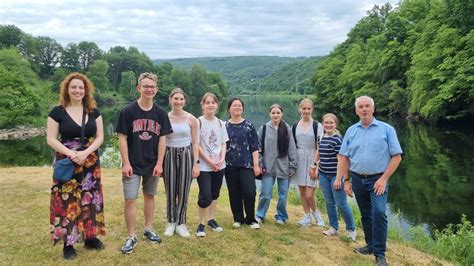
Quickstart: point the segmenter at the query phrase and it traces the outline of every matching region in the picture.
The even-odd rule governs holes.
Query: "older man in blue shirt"
[[[361,96],[355,100],[356,113],[361,120],[349,128],[346,133],[338,157],[338,172],[334,188],[340,188],[340,179],[344,178],[344,189],[350,197],[354,191],[361,214],[362,223],[365,236],[366,246],[353,249],[357,253],[365,255],[375,254],[377,265],[387,265],[385,257],[387,233],[387,225],[386,206],[388,194],[388,179],[394,173],[401,161],[402,150],[395,130],[391,125],[378,120],[373,116],[374,110],[374,100],[367,96]]]

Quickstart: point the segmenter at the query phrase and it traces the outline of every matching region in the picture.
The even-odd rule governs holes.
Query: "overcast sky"
[[[217,0],[150,1],[146,0],[124,1],[117,0],[113,1],[96,0],[92,1],[23,0],[0,0],[0,24],[14,24],[27,33],[37,36],[48,36],[59,42],[64,46],[71,42],[92,41],[105,51],[114,46],[133,46],[146,53],[153,59],[162,59],[213,56],[271,55],[280,56],[311,56],[328,54],[337,44],[345,40],[348,32],[374,5],[389,2],[394,6],[399,1],[389,0],[270,0],[259,1],[237,0],[233,1]]]

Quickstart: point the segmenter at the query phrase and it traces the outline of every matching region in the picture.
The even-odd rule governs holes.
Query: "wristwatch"
[[[195,160],[196,165],[197,164],[200,164],[200,160],[198,159],[199,160]]]

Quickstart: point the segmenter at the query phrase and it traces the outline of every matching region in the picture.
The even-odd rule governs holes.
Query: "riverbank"
[[[327,237],[322,234],[323,229],[315,227],[301,228],[296,225],[296,221],[301,217],[301,207],[289,203],[288,208],[290,219],[286,225],[280,227],[271,218],[275,213],[275,202],[272,203],[268,213],[268,222],[264,224],[261,230],[254,231],[246,227],[239,229],[232,229],[232,215],[230,210],[227,189],[222,188],[216,216],[224,229],[224,233],[216,234],[207,228],[207,237],[199,239],[193,235],[188,239],[183,239],[177,236],[165,237],[161,245],[153,245],[140,240],[135,252],[129,256],[118,253],[126,235],[125,225],[123,219],[123,195],[119,169],[103,169],[102,174],[107,232],[107,236],[102,237],[107,248],[99,253],[85,250],[79,245],[77,249],[78,257],[75,262],[84,264],[265,264],[306,265],[310,264],[323,265],[374,265],[374,257],[355,254],[351,249],[364,244],[362,230],[358,228],[357,243],[348,242],[345,238]],[[52,168],[48,167],[14,167],[0,169],[1,202],[8,203],[0,205],[0,211],[3,217],[0,232],[4,239],[0,243],[0,261],[6,264],[63,264],[61,256],[62,245],[52,246],[49,240],[49,200]],[[449,263],[398,242],[388,241],[387,261],[396,265],[405,264],[417,265],[438,264],[449,265]],[[156,202],[155,221],[154,226],[161,236],[166,224],[165,194],[162,181],[160,181]],[[197,225],[198,215],[197,201],[198,186],[193,183],[189,201],[188,218],[188,228],[193,233]],[[138,230],[142,231],[143,217],[143,201],[140,195],[138,207]],[[324,214],[326,222],[328,217]]]
[[[21,140],[44,135],[46,134],[46,127],[34,128],[27,127],[25,126],[15,128],[11,129],[0,129],[0,140]]]

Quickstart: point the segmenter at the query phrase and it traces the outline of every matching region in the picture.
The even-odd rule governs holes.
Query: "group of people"
[[[136,201],[141,183],[143,193],[145,222],[142,236],[153,243],[161,243],[161,238],[152,227],[158,179],[163,176],[167,202],[166,210],[168,223],[163,235],[170,236],[176,233],[182,237],[189,237],[186,214],[191,181],[196,178],[199,186],[199,223],[195,232],[196,237],[206,237],[206,224],[214,233],[223,231],[216,218],[217,199],[225,176],[233,218],[232,227],[237,228],[247,225],[258,230],[267,219],[266,215],[272,198],[273,186],[277,181],[278,199],[276,209],[275,222],[280,225],[287,223],[289,218],[286,206],[290,182],[295,183],[299,188],[304,215],[296,224],[303,226],[317,225],[324,228],[325,223],[316,204],[315,189],[319,183],[324,195],[330,227],[322,233],[328,236],[338,235],[338,210],[345,222],[347,237],[356,241],[356,230],[353,215],[346,196],[355,194],[361,213],[366,246],[353,250],[361,254],[374,254],[378,265],[385,265],[387,227],[386,206],[388,190],[387,180],[393,174],[401,160],[402,151],[393,127],[374,118],[374,102],[369,96],[361,96],[355,100],[355,110],[361,121],[349,128],[343,139],[337,128],[338,118],[330,113],[323,116],[322,124],[312,118],[313,102],[306,97],[299,104],[300,120],[290,126],[283,119],[283,109],[278,103],[269,107],[270,121],[256,129],[250,121],[244,118],[244,102],[238,98],[229,99],[227,106],[229,119],[224,122],[215,116],[220,102],[214,93],[205,93],[201,99],[202,115],[198,118],[184,110],[186,95],[182,89],[176,88],[169,95],[170,110],[169,114],[153,100],[158,90],[158,77],[150,72],[139,75],[137,88],[141,96],[121,110],[116,127],[122,161],[122,178],[124,198],[124,213],[128,236],[121,249],[121,253],[132,253],[137,244],[136,221],[137,212]],[[94,86],[85,75],[75,72],[67,76],[61,84],[59,105],[53,108],[47,121],[47,142],[55,151],[55,161],[68,157],[76,164],[73,178],[65,182],[53,181],[50,210],[51,233],[54,243],[64,241],[63,255],[66,260],[77,256],[73,245],[83,241],[86,248],[99,250],[105,247],[97,237],[105,234],[103,199],[98,149],[104,140],[102,117],[93,98]],[[261,179],[261,188],[256,210],[256,181],[258,175]]]

